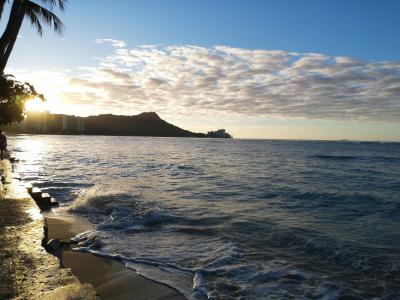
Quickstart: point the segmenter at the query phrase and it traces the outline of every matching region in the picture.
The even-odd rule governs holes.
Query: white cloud
[[[95,42],[99,44],[109,44],[116,48],[122,48],[126,46],[126,43],[124,41],[115,39],[96,39]]]
[[[346,57],[334,57],[321,54],[303,54],[285,51],[255,50],[218,46],[208,48],[188,45],[154,46],[149,45],[128,49],[123,41],[111,39],[97,39],[96,43],[109,43],[115,48],[110,55],[101,59],[97,67],[86,68],[82,67],[78,76],[62,75],[69,78],[68,85],[58,91],[66,102],[83,104],[92,106],[91,112],[111,112],[128,114],[151,110],[166,114],[200,114],[214,116],[220,114],[250,115],[261,117],[297,118],[343,120],[357,120],[400,121],[400,62],[366,62]]]

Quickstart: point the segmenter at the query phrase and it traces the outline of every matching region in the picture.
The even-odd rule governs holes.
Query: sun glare
[[[42,112],[48,109],[48,108],[45,102],[38,98],[33,98],[35,99],[28,100],[25,104],[25,110],[28,112]]]

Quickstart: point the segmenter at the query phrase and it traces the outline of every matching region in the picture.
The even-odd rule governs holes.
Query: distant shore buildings
[[[50,133],[54,134],[61,133],[83,133],[85,130],[85,121],[83,117],[80,117],[62,114],[51,114],[47,111],[43,112],[28,112],[26,118],[22,123],[18,125],[18,128],[28,133]]]
[[[207,133],[207,137],[218,138],[232,138],[232,136],[228,133],[224,130],[226,129],[220,129],[216,131],[210,131]]]

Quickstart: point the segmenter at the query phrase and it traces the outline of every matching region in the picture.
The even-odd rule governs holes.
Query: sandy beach
[[[69,247],[65,247],[63,251],[58,251],[57,255],[63,267],[71,269],[74,275],[76,275],[82,283],[88,283],[92,285],[101,299],[170,299],[172,300],[185,299],[180,293],[169,287],[142,277],[132,270],[126,268],[122,262],[116,259],[105,258],[88,253],[83,253],[72,251]],[[58,217],[54,215],[46,216],[46,221],[48,229],[48,240],[56,239],[68,241],[78,233],[88,229],[89,224],[85,223],[83,220]]]
[[[59,259],[45,251],[43,246],[52,239],[56,239],[67,242],[84,228],[91,225],[73,219],[60,217],[50,213],[43,217],[36,204],[19,181],[12,178],[12,167],[8,161],[2,160],[0,166],[6,178],[6,182],[3,186],[0,201],[0,265],[2,272],[0,272],[0,299],[145,299],[185,299],[180,293],[169,287],[142,277],[133,270],[127,269],[122,262],[115,259],[104,258],[88,253],[78,253],[67,247],[56,249],[55,253]],[[46,226],[48,234],[45,238],[44,226]]]

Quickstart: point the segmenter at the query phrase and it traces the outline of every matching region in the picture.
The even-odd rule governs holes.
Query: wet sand
[[[78,277],[81,282],[91,284],[95,289],[98,297],[102,299],[150,299],[158,300],[165,299],[176,300],[187,299],[178,292],[170,287],[145,278],[139,275],[134,271],[125,267],[123,263],[116,259],[102,257],[89,253],[83,253],[70,250],[65,250],[57,253],[63,266],[71,269],[74,275]],[[82,220],[51,216],[47,216],[46,220],[48,228],[48,240],[57,239],[66,241],[73,237],[78,233],[89,229],[89,225]]]

